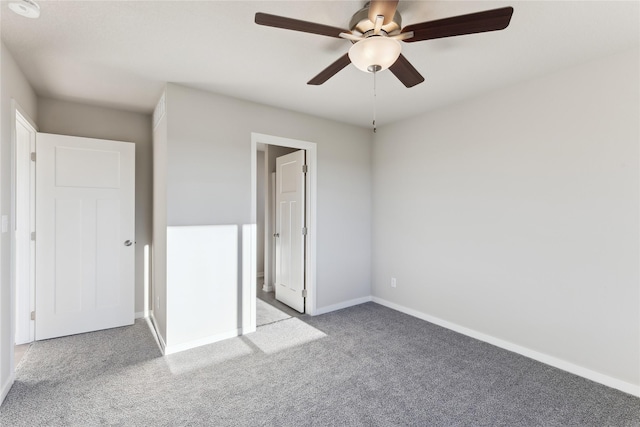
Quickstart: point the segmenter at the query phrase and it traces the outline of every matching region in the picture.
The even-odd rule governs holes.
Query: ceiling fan
[[[351,63],[363,71],[375,73],[388,68],[407,87],[412,87],[424,81],[424,78],[401,53],[400,40],[406,43],[462,35],[501,30],[508,26],[513,12],[513,7],[507,7],[414,24],[402,28],[402,21],[397,9],[398,0],[372,0],[352,16],[348,30],[336,27],[263,13],[255,13],[255,24],[350,40],[353,44],[349,51],[310,80],[307,85],[321,85]]]

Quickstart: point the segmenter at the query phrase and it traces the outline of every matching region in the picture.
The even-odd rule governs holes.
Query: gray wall
[[[21,71],[16,64],[13,57],[4,44],[0,42],[0,164],[0,214],[8,216],[12,229],[15,222],[14,214],[11,207],[12,129],[14,118],[11,111],[11,103],[13,98],[28,116],[37,123],[37,97]],[[0,393],[6,392],[11,380],[13,361],[13,354],[12,329],[15,328],[11,303],[13,297],[11,287],[11,232],[0,233]]]
[[[141,313],[144,309],[144,247],[151,244],[152,228],[152,153],[151,115],[92,106],[71,102],[38,98],[38,123],[40,132],[74,136],[130,142],[135,143],[136,153],[135,195],[136,201],[136,217],[135,221],[136,233],[135,265],[136,271],[135,284],[136,288],[135,299],[135,311]]]
[[[563,71],[380,129],[375,139],[373,161],[373,295],[377,297],[632,384],[640,384],[639,205],[639,57],[637,49]],[[397,288],[390,288],[390,277],[397,276]]]
[[[251,133],[255,132],[318,143],[317,242],[317,304],[318,308],[370,295],[371,199],[371,134],[369,130],[289,111],[199,91],[175,84],[167,84],[168,147],[167,194],[168,225],[193,225],[250,224]]]

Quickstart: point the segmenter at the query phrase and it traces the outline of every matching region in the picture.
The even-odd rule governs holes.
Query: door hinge
[[[302,235],[306,236],[308,232],[307,227],[303,227],[302,230]]]
[[[34,241],[36,240],[36,232],[34,231],[35,232],[31,232],[31,240]]]
[[[36,316],[36,312],[35,311],[31,311],[31,320],[35,320]]]
[[[305,298],[307,297],[307,291],[308,290],[304,289],[302,291],[302,297]]]
[[[308,167],[306,164],[302,166],[302,171],[303,173],[307,173],[308,171]]]
[[[30,158],[32,162],[33,160],[35,163],[36,159],[36,154],[35,152],[31,152],[30,154]]]

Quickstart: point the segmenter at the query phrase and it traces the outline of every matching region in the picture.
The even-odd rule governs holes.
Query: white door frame
[[[316,143],[251,132],[251,200],[250,223],[255,226],[257,219],[257,148],[259,144],[274,145],[306,150],[308,170],[307,177],[307,194],[306,201],[308,234],[306,241],[306,255],[305,286],[307,291],[306,304],[306,314],[315,315],[317,310],[316,268],[317,216],[317,147]],[[243,293],[242,312],[251,314],[243,317],[243,333],[253,332],[256,328],[255,318],[256,278],[255,272],[251,271],[250,277],[243,280]],[[254,231],[251,238],[252,257],[255,261],[257,254],[257,239]]]
[[[35,337],[35,323],[31,318],[31,314],[35,309],[35,242],[30,239],[28,234],[35,231],[35,164],[30,158],[30,153],[35,152],[36,129],[22,113],[16,109],[15,114],[15,121],[13,125],[14,135],[12,139],[14,144],[13,156],[12,193],[13,214],[12,231],[12,280],[15,292],[16,305],[19,299],[23,302],[15,307],[15,331],[22,330],[21,337],[14,336],[14,340],[22,344],[34,341]],[[22,268],[26,265],[18,266],[18,252],[20,248],[27,251],[22,252],[27,260],[29,273],[29,280],[19,285],[18,280],[18,267]],[[18,123],[29,131],[28,147],[19,147],[17,129]],[[27,197],[29,206],[27,212],[19,212],[18,205],[19,192],[26,193],[21,195]],[[18,223],[25,219],[28,223],[26,241],[24,233],[18,240]],[[27,181],[29,188],[18,189],[19,182]],[[28,167],[23,166],[26,159]],[[18,155],[24,156],[18,160]]]
[[[15,375],[14,350],[15,337],[16,301],[16,283],[15,279],[16,257],[16,243],[15,239],[16,217],[16,163],[17,141],[16,121],[20,115],[26,124],[36,133],[38,128],[32,119],[17,102],[14,98],[11,101],[11,170],[11,222],[10,226],[11,230],[10,235],[11,252],[10,269],[10,293],[9,297],[10,303],[10,311],[9,315],[10,323],[10,342],[13,344],[8,349],[0,348],[3,359],[5,357],[9,358],[10,374],[12,379]]]

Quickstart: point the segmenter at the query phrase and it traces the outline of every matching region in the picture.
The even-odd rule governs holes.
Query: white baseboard
[[[236,337],[241,334],[241,329],[229,331],[219,334],[213,335],[203,338],[176,345],[172,345],[168,347],[165,346],[164,354],[167,355],[176,353],[209,344],[223,340]]]
[[[145,312],[135,312],[134,320],[135,319],[139,319],[144,318],[146,317],[144,313]]]
[[[2,404],[4,400],[11,388],[14,382],[15,378],[15,374],[13,371],[8,378],[2,386],[2,388],[0,391],[0,405]],[[12,355],[13,357],[13,353],[12,351]]]
[[[264,272],[258,272],[257,274],[257,278],[264,278]]]
[[[157,323],[151,310],[149,317],[146,318],[147,322],[152,333],[161,352],[165,356],[212,343],[226,339],[233,338],[241,335],[241,329],[230,331],[223,333],[210,336],[200,339],[177,345],[167,346],[164,339],[158,330]]]
[[[583,367],[561,359],[494,337],[456,324],[421,312],[377,297],[372,297],[372,301],[379,304],[451,330],[476,339],[519,354],[543,363],[571,373],[585,378],[590,380],[635,396],[640,397],[640,386],[629,383]]]
[[[342,309],[361,304],[372,301],[372,296],[369,296],[350,300],[328,306],[317,308],[313,315],[319,315]]]
[[[274,290],[274,289],[273,285],[265,283],[264,282],[262,289],[265,292],[273,292]]]
[[[158,330],[157,323],[154,316],[153,311],[151,311],[149,317],[146,318],[147,322],[152,333],[161,352],[164,356],[166,346],[163,338],[160,334]]]

